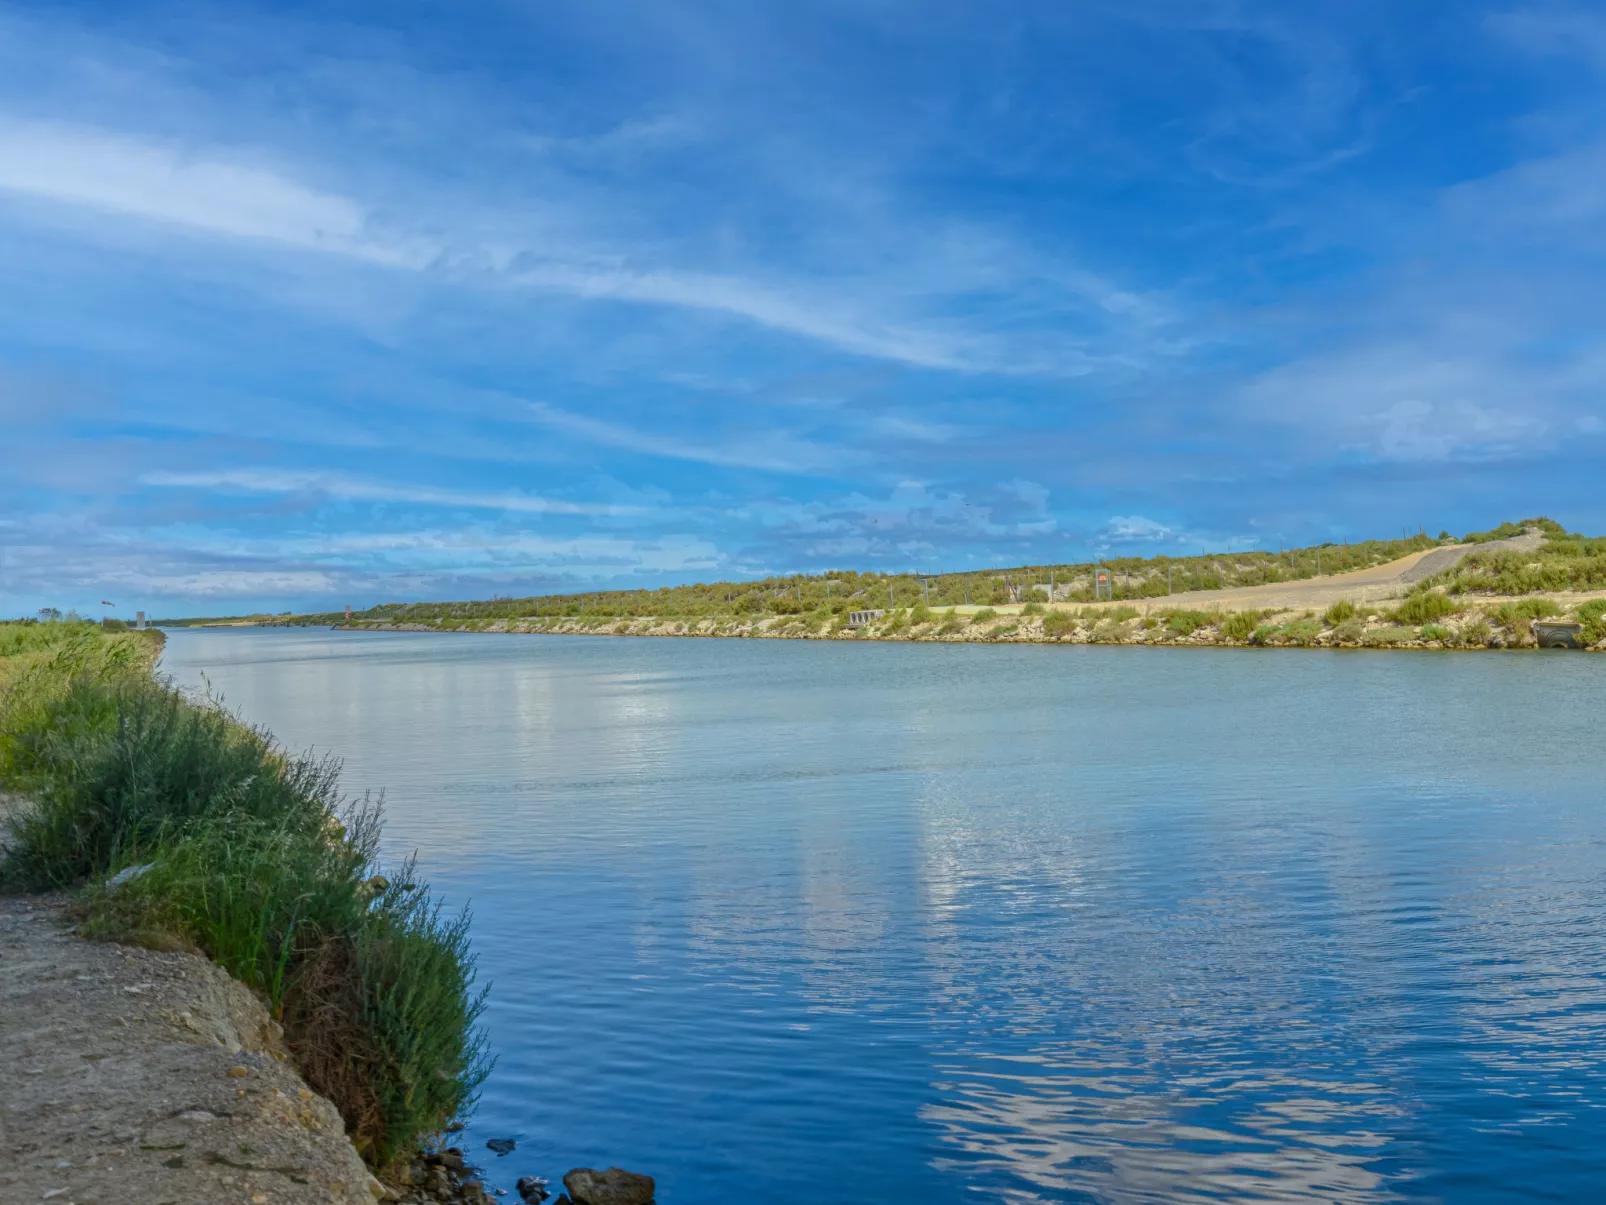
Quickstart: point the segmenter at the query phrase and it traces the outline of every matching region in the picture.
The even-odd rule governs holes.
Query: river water
[[[163,668],[184,686],[209,688],[292,747],[339,753],[349,790],[385,789],[392,849],[420,849],[423,872],[454,906],[470,901],[497,1065],[464,1144],[505,1189],[520,1175],[615,1164],[656,1175],[664,1204],[721,1202],[1583,1201],[1606,1193],[1606,659],[1573,654],[1450,654],[336,633],[316,629],[172,632]],[[490,1136],[519,1141],[505,1160],[483,1150]]]

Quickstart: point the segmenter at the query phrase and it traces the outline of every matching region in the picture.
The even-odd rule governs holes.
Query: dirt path
[[[1247,610],[1251,609],[1320,610],[1342,600],[1360,603],[1374,603],[1402,595],[1410,585],[1454,566],[1472,551],[1534,551],[1543,541],[1543,535],[1531,533],[1504,541],[1443,547],[1415,553],[1391,562],[1361,570],[1295,581],[1219,590],[1181,592],[1161,598],[1141,600],[1134,604],[1196,610]],[[1135,605],[1131,603],[1090,605]]]
[[[202,957],[89,942],[70,934],[60,900],[0,896],[0,1187],[0,1201],[136,1205],[355,1203],[371,1205],[380,1191],[346,1138],[341,1120],[331,1103],[309,1091],[283,1058],[278,1031],[252,993]]]

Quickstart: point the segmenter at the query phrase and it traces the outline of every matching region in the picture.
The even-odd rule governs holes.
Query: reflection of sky
[[[500,1063],[477,1124],[578,1163],[597,1158],[660,1171],[666,1199],[818,1200],[820,1185],[852,1181],[861,1200],[1027,1200],[1502,1200],[1535,1188],[1566,1199],[1606,1171],[1600,1064],[1603,833],[1584,706],[1602,695],[1589,659],[1192,656],[1138,651],[825,646],[788,643],[183,632],[174,635],[167,664],[185,682],[203,666],[230,702],[298,747],[314,743],[346,754],[350,787],[386,786],[396,848],[420,846],[425,872],[455,900],[472,896]]]

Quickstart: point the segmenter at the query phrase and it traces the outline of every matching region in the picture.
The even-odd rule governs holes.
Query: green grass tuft
[[[1211,617],[1203,612],[1193,611],[1175,611],[1166,616],[1166,629],[1174,635],[1184,637],[1192,635],[1195,631],[1211,623]]]
[[[1587,642],[1592,644],[1606,638],[1606,599],[1596,599],[1584,603],[1577,609],[1576,618],[1584,627],[1583,635]]]
[[[1220,622],[1220,630],[1226,638],[1237,641],[1248,641],[1260,625],[1261,615],[1260,611],[1243,611],[1231,613]]]
[[[1076,631],[1079,625],[1076,617],[1068,612],[1055,610],[1045,615],[1042,621],[1042,628],[1045,636],[1056,638],[1067,636]]]
[[[264,733],[243,726],[216,705],[197,705],[150,678],[132,636],[64,633],[52,656],[24,671],[0,699],[0,783],[33,799],[13,821],[13,840],[0,864],[0,884],[21,889],[86,887],[83,929],[90,934],[197,947],[265,996],[281,1021],[302,1076],[337,1105],[360,1152],[377,1167],[392,1161],[470,1107],[488,1070],[465,916],[444,918],[408,862],[391,879],[375,878],[379,825],[378,805],[348,806],[339,792],[336,762],[287,755]],[[151,868],[114,890],[106,876],[135,863]]]
[[[1335,628],[1356,616],[1356,608],[1353,602],[1346,600],[1341,600],[1331,605],[1326,611],[1323,618],[1327,626]]]
[[[1391,617],[1396,623],[1404,625],[1422,625],[1451,614],[1460,609],[1457,603],[1443,594],[1430,590],[1417,590],[1410,594],[1393,612]]]

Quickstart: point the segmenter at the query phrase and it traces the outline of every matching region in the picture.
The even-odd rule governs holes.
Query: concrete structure
[[[1532,626],[1539,648],[1579,649],[1583,648],[1582,634],[1584,625],[1574,622],[1534,621]]]
[[[886,614],[885,610],[860,610],[849,612],[847,627],[854,628],[865,626],[880,619]]]

